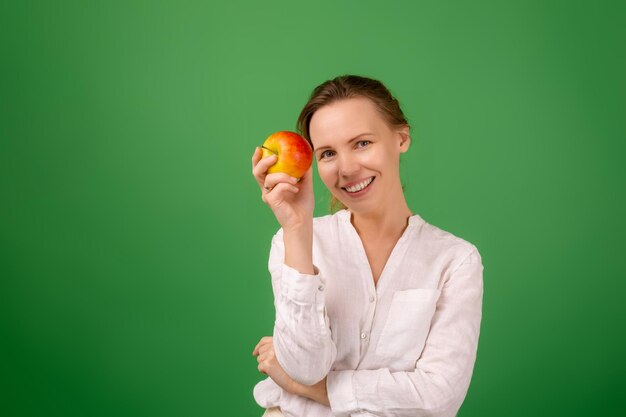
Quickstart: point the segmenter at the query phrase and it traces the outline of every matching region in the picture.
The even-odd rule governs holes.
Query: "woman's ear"
[[[409,127],[410,126],[404,126],[397,131],[400,138],[400,152],[402,153],[406,152],[409,148],[411,140],[410,136]]]

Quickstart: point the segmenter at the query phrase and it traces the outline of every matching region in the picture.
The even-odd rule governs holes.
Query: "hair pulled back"
[[[371,99],[390,127],[392,128],[408,126],[409,124],[402,111],[398,101],[380,81],[365,77],[354,75],[344,75],[326,81],[315,88],[312,93],[308,101],[303,108],[298,118],[296,127],[301,135],[311,142],[309,130],[310,122],[314,113],[323,106],[330,104],[339,100],[358,97],[365,97]]]

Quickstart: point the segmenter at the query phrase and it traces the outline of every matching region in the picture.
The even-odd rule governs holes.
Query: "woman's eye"
[[[370,144],[371,142],[368,140],[362,140],[357,142],[357,147],[364,147]]]
[[[332,151],[328,150],[326,150],[320,154],[320,159],[323,159],[332,156]]]

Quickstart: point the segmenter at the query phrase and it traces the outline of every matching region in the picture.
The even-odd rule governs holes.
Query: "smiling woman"
[[[315,89],[298,120],[298,129],[313,147],[320,178],[342,208],[337,213],[313,218],[312,168],[299,181],[282,173],[267,173],[274,159],[262,158],[258,148],[252,157],[253,173],[259,184],[263,200],[272,210],[281,226],[272,241],[269,262],[276,312],[274,335],[262,338],[253,351],[258,361],[258,369],[269,377],[255,385],[254,394],[257,403],[267,409],[266,415],[327,417],[338,416],[455,416],[464,400],[471,379],[477,348],[482,311],[483,267],[479,252],[473,244],[428,223],[408,207],[401,183],[399,169],[400,155],[408,151],[411,142],[409,125],[397,101],[380,81],[349,75],[326,81]]]
[[[391,208],[400,216],[411,213],[405,202],[399,174],[399,156],[408,150],[410,142],[409,127],[405,125],[394,129],[379,114],[375,104],[370,98],[356,97],[333,102],[316,111],[310,121],[309,134],[314,147],[321,179],[336,199],[340,201],[354,213],[367,213],[378,216]]]
[[[354,98],[368,99],[370,103],[378,114],[378,118],[382,117],[387,127],[405,129],[407,136],[410,126],[403,112],[397,99],[393,97],[389,90],[379,81],[364,77],[352,76],[343,76],[322,84],[313,91],[311,97],[302,110],[297,122],[298,129],[307,139],[311,140],[310,127],[313,115],[325,106],[347,99]],[[331,211],[348,208],[332,192]],[[362,133],[357,135],[354,139],[365,138],[370,138],[375,135],[364,129]],[[326,146],[319,146],[315,151],[321,151]]]

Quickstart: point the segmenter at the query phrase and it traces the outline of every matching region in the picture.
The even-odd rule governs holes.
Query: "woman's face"
[[[375,104],[368,98],[359,97],[341,100],[322,107],[313,114],[309,128],[310,137],[313,144],[315,157],[321,179],[333,195],[353,212],[370,213],[378,210],[389,204],[394,204],[403,196],[399,173],[399,155],[407,151],[410,143],[408,127],[392,130],[377,109]]]

